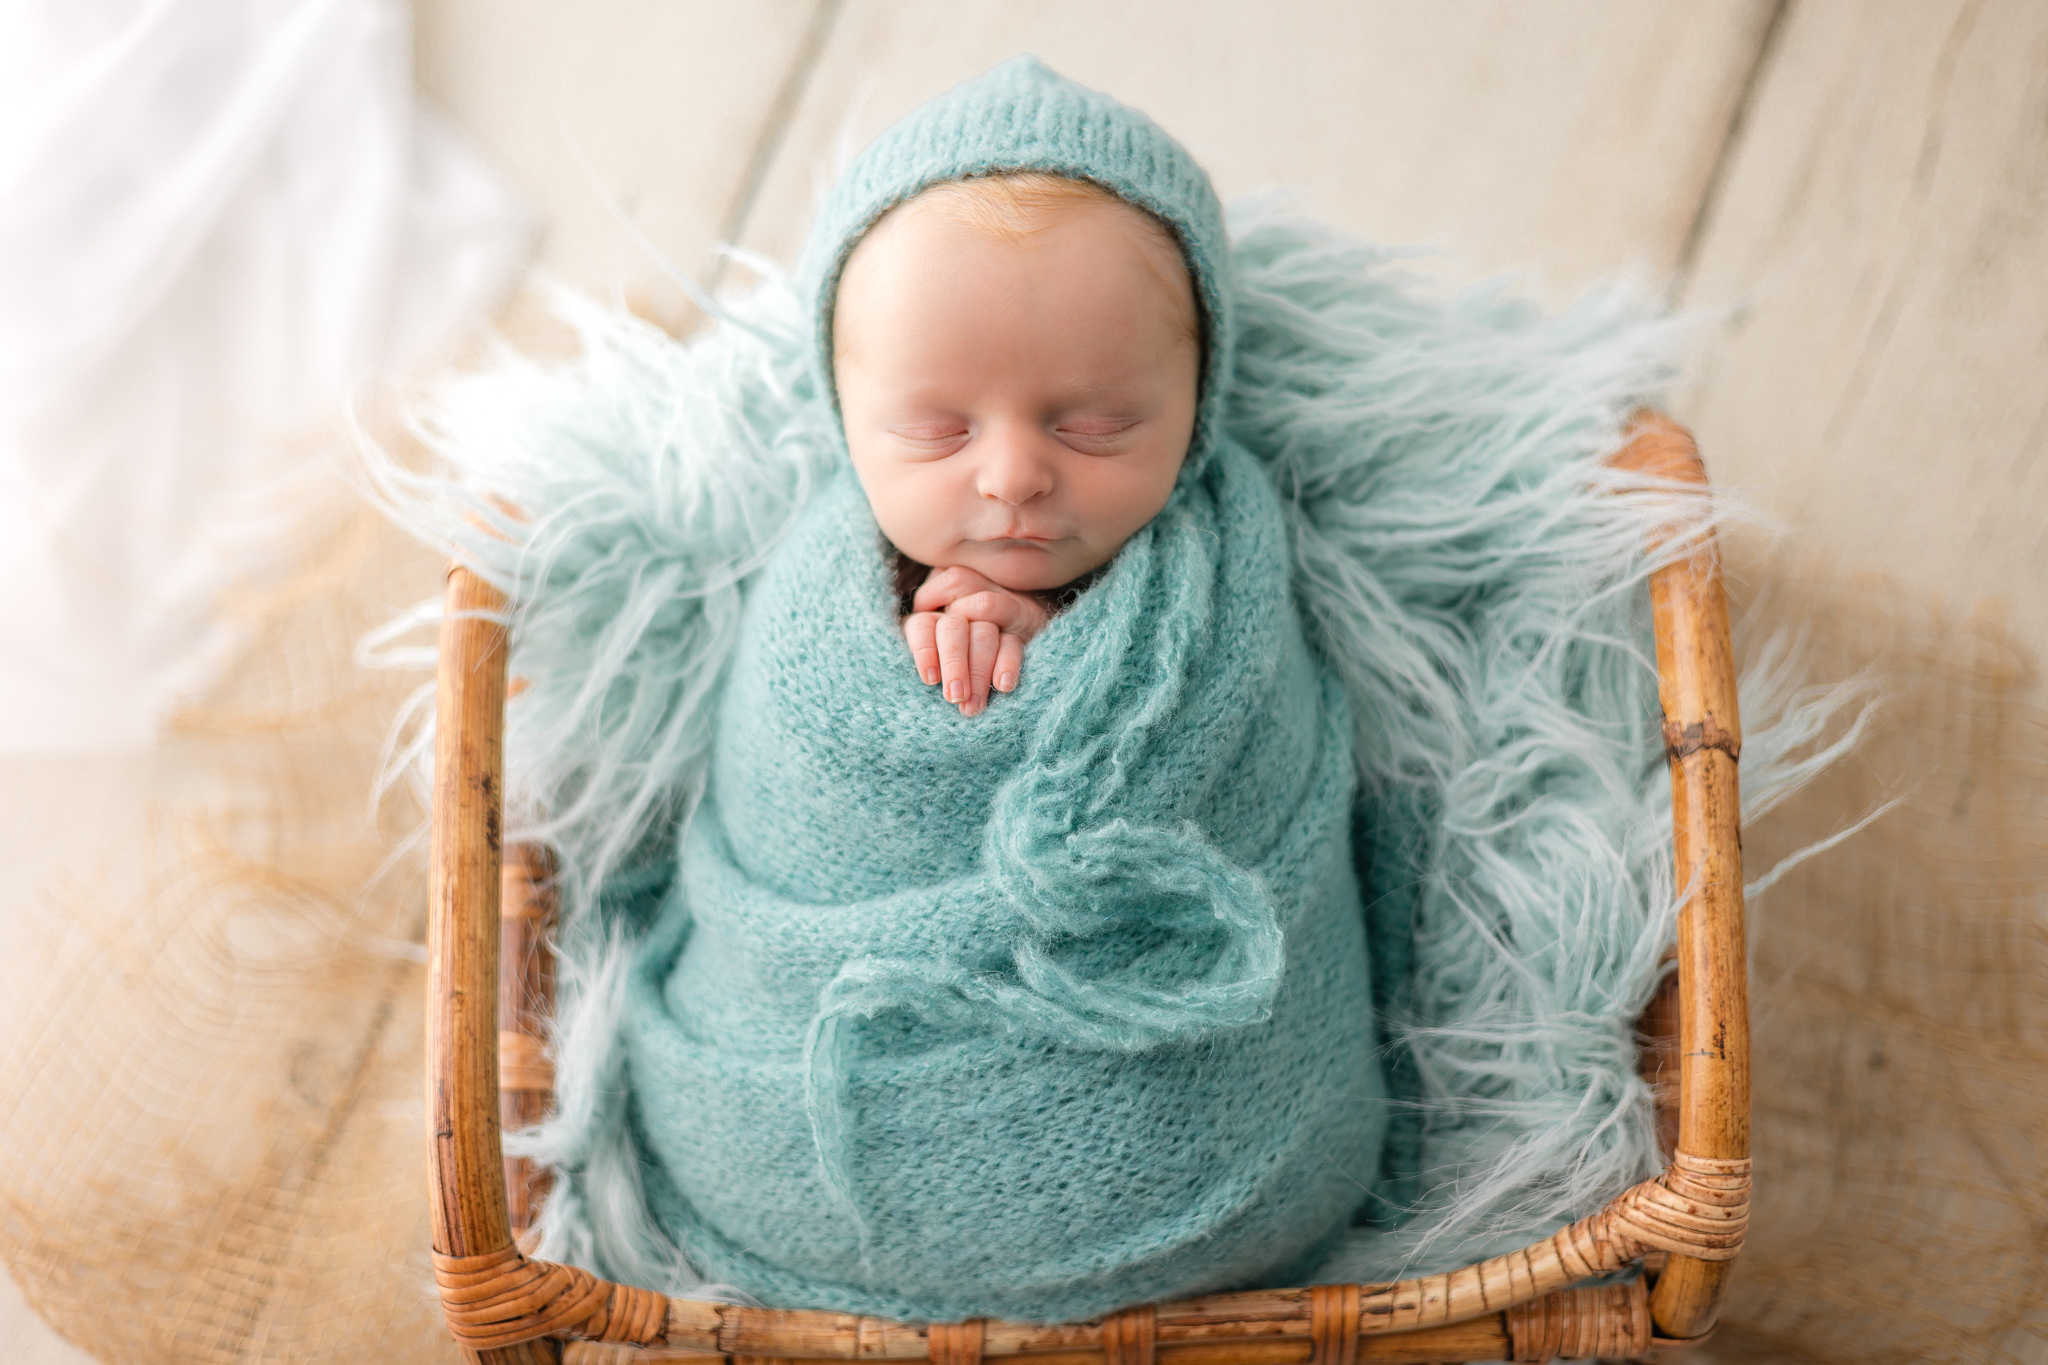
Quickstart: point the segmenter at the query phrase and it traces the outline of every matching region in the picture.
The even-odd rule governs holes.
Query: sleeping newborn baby
[[[851,168],[823,209],[800,276],[811,293],[810,377],[783,390],[803,406],[777,440],[819,442],[824,477],[749,583],[720,688],[700,799],[682,831],[670,891],[637,927],[622,999],[603,1011],[621,1071],[566,1098],[556,1132],[617,1133],[558,1161],[542,1251],[676,1293],[708,1280],[770,1303],[918,1320],[1082,1318],[1145,1301],[1234,1287],[1300,1282],[1345,1236],[1377,1180],[1388,1106],[1378,1064],[1363,910],[1349,839],[1355,779],[1350,711],[1334,669],[1309,649],[1294,596],[1287,526],[1269,474],[1224,429],[1231,337],[1226,238],[1213,190],[1191,158],[1141,115],[1025,59],[957,89],[883,135]]]
[[[1058,592],[1094,573],[1166,505],[1194,430],[1202,338],[1194,293],[1171,229],[1151,214],[1087,181],[1029,172],[938,184],[888,214],[854,250],[840,282],[832,343],[847,446],[877,523],[901,555],[906,577],[922,574],[904,629],[919,675],[970,716],[985,707],[990,689],[1014,691],[1025,645],[1045,624]]]

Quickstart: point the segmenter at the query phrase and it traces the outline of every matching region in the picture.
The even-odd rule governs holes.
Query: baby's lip
[[[987,537],[984,542],[990,544],[1018,544],[1041,545],[1050,544],[1064,537],[1040,534],[1020,530],[1005,532],[995,536]]]

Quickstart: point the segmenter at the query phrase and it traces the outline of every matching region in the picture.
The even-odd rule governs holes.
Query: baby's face
[[[1104,563],[1166,503],[1189,445],[1195,421],[1200,354],[1193,290],[1177,255],[1135,208],[1112,202],[1085,202],[1042,212],[1027,233],[1005,235],[967,221],[951,206],[919,198],[892,212],[857,246],[843,274],[835,310],[835,374],[851,458],[883,533],[910,558],[933,567],[968,566],[1006,589],[1056,589]]]

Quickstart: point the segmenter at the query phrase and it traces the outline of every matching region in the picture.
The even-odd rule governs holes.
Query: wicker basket
[[[985,1358],[1028,1357],[1027,1365],[1297,1365],[1639,1356],[1700,1341],[1709,1333],[1746,1224],[1749,1186],[1749,1064],[1737,773],[1740,739],[1727,613],[1713,540],[1705,539],[1651,580],[1662,714],[1673,788],[1676,868],[1693,892],[1678,920],[1675,975],[1644,1017],[1643,1069],[1665,1098],[1661,1127],[1670,1155],[1667,1171],[1538,1244],[1449,1273],[1386,1284],[1346,1284],[1234,1293],[1134,1307],[1082,1324],[904,1323],[823,1311],[779,1310],[673,1299],[529,1257],[518,1243],[540,1192],[525,1163],[502,1157],[501,1127],[527,1124],[544,1112],[553,1080],[538,1038],[553,979],[544,945],[546,868],[531,849],[501,850],[503,717],[507,686],[503,597],[463,568],[449,570],[439,670],[431,884],[428,1067],[434,1265],[454,1338],[482,1362],[629,1362],[932,1361],[936,1365],[977,1365]],[[1617,466],[1706,485],[1691,436],[1663,417],[1639,414]],[[1619,1285],[1573,1289],[1569,1285],[1643,1262],[1649,1272]]]

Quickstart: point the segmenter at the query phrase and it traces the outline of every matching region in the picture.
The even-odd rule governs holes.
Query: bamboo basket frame
[[[553,980],[545,941],[547,868],[534,849],[502,849],[502,735],[507,688],[504,597],[460,565],[449,569],[440,647],[430,883],[427,1078],[434,1262],[449,1326],[468,1358],[496,1365],[618,1365],[661,1361],[748,1365],[864,1360],[966,1365],[1015,1356],[1021,1365],[1299,1365],[1645,1356],[1706,1339],[1746,1223],[1749,1185],[1749,1059],[1737,770],[1741,742],[1727,611],[1711,533],[1651,579],[1660,698],[1673,792],[1675,868],[1690,893],[1677,921],[1676,970],[1644,1016],[1643,1073],[1658,1085],[1669,1167],[1589,1217],[1526,1249],[1442,1275],[1378,1285],[1333,1285],[1222,1294],[1130,1308],[1084,1324],[902,1323],[838,1313],[674,1300],[529,1257],[520,1245],[539,1193],[525,1162],[504,1159],[500,1133],[543,1114],[553,1079],[539,1039]],[[1635,416],[1616,466],[1707,487],[1691,435],[1648,411]],[[1647,1273],[1624,1283],[1573,1289],[1573,1283],[1641,1262]]]

